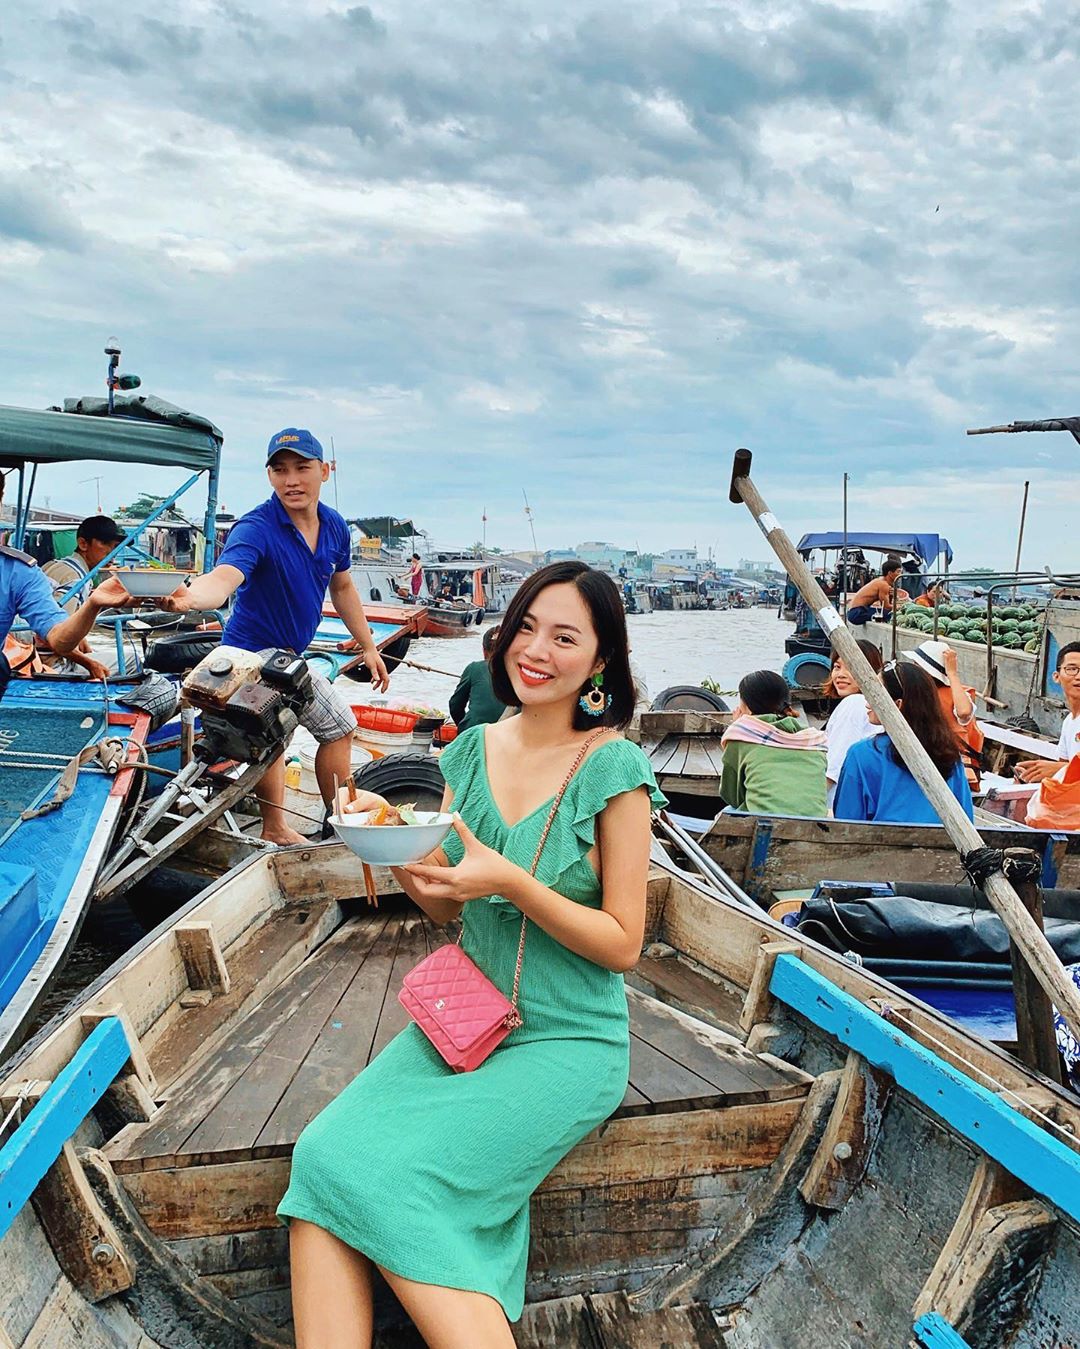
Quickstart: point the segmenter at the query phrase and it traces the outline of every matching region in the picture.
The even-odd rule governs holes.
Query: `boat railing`
[[[947,1125],[1039,1195],[1075,1220],[1080,1220],[1080,1154],[1057,1122],[1042,1114],[1037,1124],[1004,1099],[1008,1090],[990,1078],[985,1086],[905,1032],[887,1016],[903,1017],[899,1009],[884,1008],[884,1015],[842,990],[795,953],[777,951],[768,986],[771,994],[874,1068],[880,1070]],[[967,1343],[944,1318],[933,1314],[919,1318],[913,1328],[922,1345],[960,1347]],[[834,1155],[839,1166],[864,1166],[869,1138],[860,1148],[838,1143]],[[965,1063],[965,1069],[981,1072],[974,1064]]]
[[[116,1016],[107,1016],[96,1024],[68,1064],[56,1076],[0,1150],[0,1240],[6,1234],[37,1187],[89,1113],[132,1056],[123,1020]],[[4,1122],[6,1126],[13,1121],[19,1104],[16,1100]]]

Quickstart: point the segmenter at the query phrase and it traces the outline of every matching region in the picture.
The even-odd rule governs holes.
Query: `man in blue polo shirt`
[[[223,634],[223,644],[258,653],[284,647],[302,655],[316,632],[327,588],[336,611],[360,647],[376,690],[388,688],[389,676],[374,641],[350,572],[350,536],[345,519],[319,500],[320,488],[330,475],[320,442],[307,429],[287,428],[271,438],[267,452],[267,475],[274,494],[232,526],[217,566],[161,603],[175,612],[220,608],[235,591],[236,598]],[[344,784],[351,772],[351,741],[357,724],[349,705],[324,676],[312,670],[315,699],[301,720],[320,743],[314,766],[321,793],[326,804],[332,803],[335,777]],[[281,845],[308,841],[287,823],[284,812],[284,760],[279,756],[261,781],[263,838]]]

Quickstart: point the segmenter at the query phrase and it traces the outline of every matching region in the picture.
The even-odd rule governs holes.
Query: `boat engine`
[[[314,694],[307,663],[291,651],[277,650],[262,656],[236,648],[220,646],[202,659],[184,682],[181,693],[182,704],[201,710],[202,738],[195,741],[191,757],[154,800],[128,827],[123,839],[100,873],[95,894],[100,899],[121,895],[198,833],[229,811],[250,792],[280,753]],[[211,767],[226,759],[240,765],[222,773],[211,773]]]
[[[206,764],[225,758],[241,762],[258,762],[279,752],[299,722],[300,715],[313,699],[313,687],[306,662],[291,651],[277,650],[267,657],[223,645],[207,655],[183,682],[182,698],[185,703],[200,710],[203,736],[195,745],[194,755]]]

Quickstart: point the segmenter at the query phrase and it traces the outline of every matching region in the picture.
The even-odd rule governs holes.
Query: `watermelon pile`
[[[1028,605],[994,607],[992,615],[991,634],[993,646],[1034,653],[1040,649],[1042,638],[1042,610]],[[985,604],[944,603],[938,609],[938,635],[945,640],[964,641],[985,644],[987,637],[987,609]],[[910,602],[904,605],[897,619],[898,626],[933,636],[934,616],[931,609]]]

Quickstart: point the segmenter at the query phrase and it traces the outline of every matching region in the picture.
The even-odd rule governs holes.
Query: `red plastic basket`
[[[358,727],[363,729],[388,733],[411,734],[419,718],[417,714],[401,710],[367,705],[351,705]]]
[[[458,734],[458,728],[453,722],[447,721],[433,733],[433,744],[439,746],[445,746],[454,740]]]

